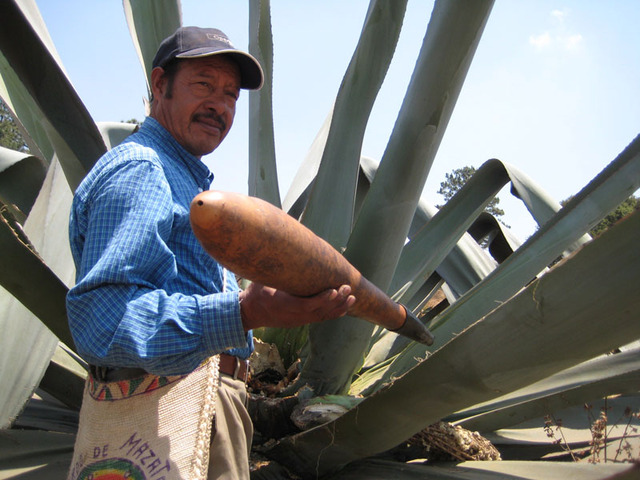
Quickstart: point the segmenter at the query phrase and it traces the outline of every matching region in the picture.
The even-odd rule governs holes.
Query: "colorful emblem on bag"
[[[168,376],[157,376],[149,374],[129,380],[109,382],[100,382],[89,375],[89,394],[94,399],[98,401],[113,401],[125,399],[140,395],[147,394],[158,389],[174,383],[184,377],[184,375]]]
[[[134,464],[130,461],[125,459],[108,459],[91,464],[83,469],[78,477],[78,480],[146,480],[144,473]]]

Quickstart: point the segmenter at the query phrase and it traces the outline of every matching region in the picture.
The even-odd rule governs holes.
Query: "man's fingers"
[[[351,288],[350,285],[342,285],[339,289],[338,291],[341,296],[346,298],[347,297],[349,296],[351,292]]]
[[[351,286],[343,285],[335,289],[330,289],[312,297],[297,297],[272,288],[252,283],[246,290],[240,293],[242,321],[246,329],[256,328],[260,326],[274,326],[291,327],[308,323],[314,323],[336,318],[346,315],[350,307],[355,303],[356,299],[351,293]]]
[[[356,301],[356,297],[352,295],[349,295],[347,298],[347,308],[349,308],[354,305]]]
[[[331,319],[341,317],[347,314],[350,307],[354,304],[356,300],[355,296],[351,295],[351,287],[348,285],[343,285],[337,289],[339,290],[331,290],[328,298],[334,305],[321,304],[316,310],[319,315],[319,321],[322,321]]]

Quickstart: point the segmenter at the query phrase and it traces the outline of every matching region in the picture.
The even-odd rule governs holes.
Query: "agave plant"
[[[447,296],[426,318],[437,339],[431,348],[412,342],[356,318],[344,318],[296,330],[261,329],[256,336],[276,344],[288,364],[300,358],[300,374],[282,395],[300,405],[339,405],[340,414],[299,432],[284,432],[260,451],[275,462],[255,472],[255,478],[286,478],[284,470],[303,478],[557,478],[567,476],[601,479],[625,470],[625,464],[551,463],[540,458],[560,448],[548,439],[530,440],[527,422],[538,422],[537,433],[543,433],[545,415],[611,395],[622,395],[619,405],[638,407],[638,394],[640,325],[636,318],[640,300],[635,289],[640,260],[634,251],[640,233],[640,217],[637,212],[593,241],[586,233],[606,214],[640,187],[640,136],[563,208],[520,170],[497,159],[488,160],[475,175],[440,211],[419,199],[494,2],[436,1],[412,77],[386,150],[379,162],[360,155],[369,114],[394,52],[407,1],[371,0],[359,41],[331,111],[283,201],[277,179],[271,106],[272,44],[269,1],[250,0],[250,49],[266,69],[266,87],[250,94],[249,193],[281,207],[333,245],[372,282],[418,313],[439,290]],[[125,138],[136,126],[116,123],[94,123],[69,82],[33,0],[0,1],[0,94],[25,133],[31,155],[0,150],[1,243],[4,253],[0,261],[2,328],[0,409],[2,478],[62,478],[70,460],[86,365],[75,352],[66,321],[64,297],[75,276],[67,241],[67,217],[73,190],[102,153]],[[483,433],[514,460],[436,465],[411,464],[382,455],[439,420]],[[124,8],[134,44],[147,75],[156,46],[181,23],[179,1],[151,2],[124,0]],[[523,244],[482,211],[488,202],[508,183],[540,226],[537,232]],[[567,439],[567,449],[583,447],[591,438]],[[628,434],[610,429],[607,441],[619,441]],[[490,235],[490,250],[483,250],[475,240]],[[43,396],[56,402],[37,402]]]

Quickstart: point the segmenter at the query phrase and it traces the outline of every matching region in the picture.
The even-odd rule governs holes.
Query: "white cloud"
[[[576,48],[582,43],[583,39],[582,35],[578,34],[573,34],[575,35],[570,35],[562,39],[564,44],[565,48],[569,50],[572,50]]]
[[[551,44],[551,36],[548,31],[544,33],[539,35],[531,35],[529,38],[529,43],[535,47],[541,49],[547,47]]]
[[[582,35],[578,33],[571,33],[568,27],[569,10],[565,10],[553,9],[550,14],[552,20],[553,26],[550,31],[545,31],[544,33],[531,35],[528,43],[538,50],[553,48],[556,49],[563,49],[569,51],[577,50],[582,44],[584,39]]]

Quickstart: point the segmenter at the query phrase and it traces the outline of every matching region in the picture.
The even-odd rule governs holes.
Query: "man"
[[[264,81],[260,65],[252,56],[233,47],[225,34],[218,30],[184,26],[162,43],[154,59],[151,80],[152,96],[150,114],[138,132],[102,157],[75,192],[70,221],[70,243],[77,271],[77,284],[68,292],[67,305],[70,326],[79,353],[90,363],[93,379],[104,382],[130,380],[148,372],[155,375],[188,375],[208,358],[220,353],[220,380],[208,478],[248,478],[248,459],[252,430],[246,407],[246,361],[253,349],[251,329],[261,326],[290,327],[342,316],[355,300],[347,285],[309,298],[301,298],[257,284],[239,292],[235,278],[206,254],[191,231],[188,215],[190,202],[199,192],[209,189],[213,176],[200,158],[219,146],[231,128],[240,89],[259,89]]]

